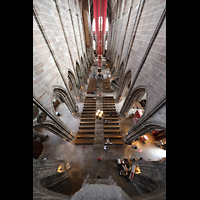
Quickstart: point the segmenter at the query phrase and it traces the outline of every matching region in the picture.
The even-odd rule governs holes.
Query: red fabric
[[[107,0],[102,0],[102,5],[103,11],[102,9],[103,23],[103,34],[106,34],[106,22],[107,8]]]
[[[105,31],[106,27],[106,23],[107,5],[107,0],[93,0],[93,10],[95,21],[95,34],[97,34],[97,53],[98,55],[102,55],[103,53],[103,48],[102,50],[103,44],[103,34],[104,34],[107,32]]]
[[[142,110],[137,110],[134,115],[133,118],[134,122],[136,123],[141,116],[142,116],[144,111]]]
[[[98,68],[101,67],[101,58],[98,58]]]

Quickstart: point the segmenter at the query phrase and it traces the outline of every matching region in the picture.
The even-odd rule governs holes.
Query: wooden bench
[[[90,121],[95,121],[95,117],[87,118],[81,117],[81,121],[85,121],[83,122]]]
[[[115,103],[113,102],[103,102],[103,106],[115,106]]]
[[[87,130],[89,129],[81,129],[83,130],[79,130],[78,133],[79,134],[94,134],[94,131],[96,130],[92,129]]]
[[[104,105],[105,102],[106,103],[110,103],[111,104],[115,103],[115,100],[104,100],[102,101]]]
[[[106,113],[110,113],[112,110],[112,113],[117,113],[115,108],[109,108],[111,109],[107,108],[109,109],[103,109],[103,112]]]
[[[95,125],[95,121],[91,122],[93,121],[88,121],[86,122],[80,122],[81,127],[83,125]]]
[[[82,111],[82,114],[90,114],[88,115],[92,114],[90,115],[95,115],[95,110],[91,111],[84,111],[86,110]]]
[[[103,108],[107,109],[108,108],[116,108],[114,104],[109,105],[105,104],[103,104]]]
[[[104,122],[104,125],[119,125],[119,122],[117,121],[112,121],[108,122]]]
[[[114,130],[104,129],[104,134],[114,134],[112,133],[120,134],[122,132],[118,129],[119,130]]]
[[[98,97],[96,96],[89,96],[85,97],[85,99],[93,99]]]
[[[96,108],[90,108],[86,109],[83,109],[82,114],[84,111],[94,113],[96,110]]]
[[[94,117],[95,119],[95,114],[83,114],[82,113],[81,118],[93,118]]]
[[[96,105],[95,107],[93,106],[85,106],[84,105],[83,110],[90,110],[88,109],[95,110],[96,109]]]
[[[89,109],[93,111],[94,109],[95,111],[96,107],[84,107],[83,110],[89,110]]]
[[[124,137],[118,134],[104,134],[104,138],[122,138]]]
[[[89,81],[88,85],[87,94],[95,94],[93,92],[97,93],[96,92],[96,88],[97,82],[95,78],[90,78]]]
[[[118,114],[113,114],[112,112],[112,116],[110,116],[110,113],[104,113],[103,116],[105,118],[109,117],[114,117],[114,118],[118,117]]]
[[[110,129],[114,130],[115,129],[119,130],[120,128],[120,126],[118,125],[104,125],[104,131],[106,129]]]
[[[79,125],[79,130],[87,129],[87,130],[91,129],[95,129],[95,125],[84,125],[86,126],[81,125],[80,127]]]
[[[106,119],[112,121],[117,121],[119,119],[116,117],[112,117],[108,116],[110,117],[104,117],[104,122]]]
[[[85,105],[83,106],[96,106],[96,101],[95,103],[91,103],[87,102],[83,104]]]
[[[79,134],[75,137],[80,138],[94,138],[94,134],[89,134],[85,133],[87,134]]]
[[[96,102],[96,99],[86,99],[83,101],[88,102]]]
[[[115,100],[115,99],[110,97],[108,98],[103,98],[103,100]]]
[[[108,92],[106,93],[111,92],[111,89],[110,80],[108,77],[107,79],[103,79],[103,92],[105,93]]]

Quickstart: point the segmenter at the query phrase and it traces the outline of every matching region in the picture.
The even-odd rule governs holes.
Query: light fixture
[[[103,111],[99,110],[97,110],[96,115],[96,117],[100,119],[101,121],[101,117],[103,116]]]

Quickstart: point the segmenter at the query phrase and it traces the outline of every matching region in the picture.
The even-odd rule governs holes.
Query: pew
[[[107,79],[103,79],[103,92],[106,93],[110,93],[111,91],[110,79],[108,77]]]
[[[115,129],[119,130],[120,128],[120,126],[118,125],[104,125],[104,131],[106,129],[110,129],[115,130]]]
[[[87,94],[94,94],[94,91],[96,94],[96,88],[97,82],[95,78],[90,78],[89,81],[88,85]]]
[[[83,125],[95,125],[95,121],[87,121],[85,122],[80,122],[81,127]]]
[[[95,129],[95,125],[80,125],[79,128],[79,130],[87,129],[87,130],[91,129]]]
[[[104,125],[119,125],[119,122],[117,121],[112,121],[108,122],[104,122]]]
[[[85,121],[83,122],[88,121],[95,121],[95,116],[93,117],[87,118],[81,117],[81,121]]]
[[[79,130],[78,133],[79,134],[94,134],[94,131],[96,130],[92,129],[81,129],[83,130]]]

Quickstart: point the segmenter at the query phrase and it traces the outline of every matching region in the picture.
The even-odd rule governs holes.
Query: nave
[[[55,191],[67,195],[72,195],[80,189],[87,175],[90,174],[90,179],[97,179],[98,174],[103,179],[107,179],[111,175],[114,181],[131,197],[139,195],[137,188],[134,185],[127,181],[125,177],[119,175],[115,161],[118,158],[122,159],[126,158],[133,163],[133,159],[138,159],[142,158],[146,161],[156,161],[160,160],[164,157],[166,157],[166,151],[158,147],[153,144],[153,137],[149,136],[148,142],[144,145],[141,141],[137,141],[137,146],[143,151],[141,152],[132,148],[132,146],[124,143],[121,134],[120,129],[124,130],[123,123],[124,120],[120,120],[115,109],[114,96],[112,93],[103,93],[102,82],[97,81],[97,94],[87,94],[87,95],[84,101],[83,110],[80,119],[80,123],[77,136],[71,142],[67,142],[47,131],[45,131],[45,135],[49,135],[49,138],[44,143],[44,149],[42,154],[40,155],[39,160],[47,156],[49,160],[63,160],[68,163],[70,163],[71,168],[69,170],[70,179],[67,180],[64,185]],[[95,114],[97,109],[103,109],[104,116],[101,120],[96,118]],[[109,70],[104,65],[102,68],[102,73],[109,75]],[[129,128],[132,123],[128,118]],[[106,143],[108,138],[111,143]],[[96,159],[101,158],[101,163]],[[112,109],[112,116],[110,116],[110,112]],[[107,147],[106,151],[104,148],[105,144]],[[119,128],[119,122],[121,122],[121,126]],[[91,70],[90,77],[93,75]],[[106,111],[109,107],[109,112]],[[92,67],[95,69],[96,65]],[[64,113],[61,110],[59,112]]]

